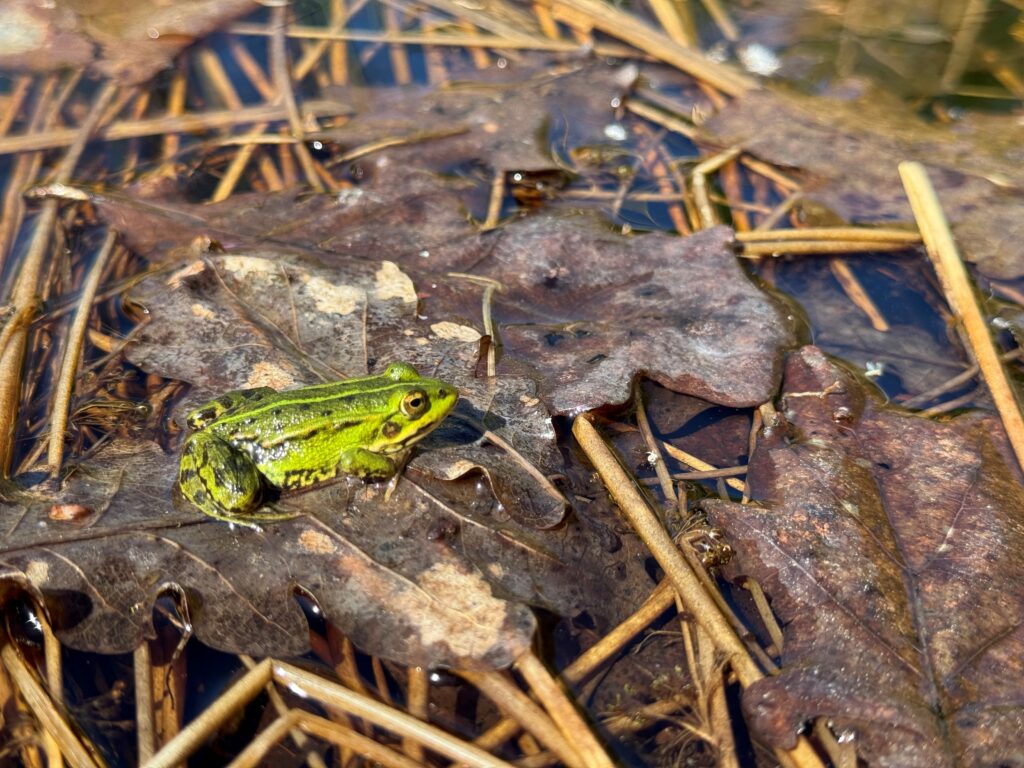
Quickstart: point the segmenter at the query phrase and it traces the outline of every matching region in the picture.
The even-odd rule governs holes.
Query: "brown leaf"
[[[604,130],[617,119],[615,105],[630,90],[639,70],[632,65],[614,67],[604,64],[554,65],[535,55],[510,71],[473,72],[470,78],[454,87],[441,89],[412,87],[368,88],[347,87],[327,92],[351,103],[357,115],[340,127],[322,131],[316,137],[340,142],[347,150],[384,141],[407,141],[387,151],[394,163],[441,170],[477,163],[494,171],[535,173],[551,170],[585,174],[587,168],[571,168],[569,158],[557,158],[551,150],[610,143]],[[654,79],[666,73],[656,66],[648,75]]]
[[[789,356],[780,411],[786,420],[768,429],[752,458],[748,477],[757,506],[708,501],[712,522],[726,529],[740,555],[734,573],[751,575],[764,586],[786,631],[782,673],[755,683],[744,694],[744,709],[759,736],[776,745],[792,745],[799,726],[811,717],[826,716],[839,734],[854,733],[859,755],[870,764],[910,766],[1019,764],[1024,757],[1018,743],[1024,724],[1022,701],[1021,549],[1024,544],[1024,496],[1016,470],[1010,468],[995,418],[977,412],[940,423],[883,406],[870,389],[811,346]]]
[[[156,2],[110,3],[76,2],[72,0],[45,4],[26,0],[7,0],[4,5],[5,48],[0,54],[0,69],[51,72],[70,67],[79,69],[91,64],[98,73],[126,84],[140,83],[170,65],[174,55],[200,37],[207,35],[233,19],[260,7],[254,0],[193,0],[171,3]]]
[[[725,405],[746,407],[765,401],[776,388],[778,350],[794,342],[783,311],[747,279],[731,251],[732,231],[722,226],[684,238],[657,233],[627,238],[608,230],[592,215],[573,216],[535,216],[503,229],[494,239],[482,238],[477,273],[498,280],[507,288],[496,300],[496,313],[503,322],[501,337],[508,355],[532,363],[541,376],[542,393],[554,412],[566,414],[627,401],[633,378],[640,372],[668,388]]]
[[[541,483],[542,474],[557,471],[553,429],[547,412],[537,403],[526,405],[533,396],[533,382],[508,376],[490,385],[474,379],[479,335],[472,327],[450,322],[443,327],[418,318],[414,282],[393,262],[351,262],[328,269],[309,265],[287,253],[264,251],[257,255],[241,254],[208,257],[200,267],[191,266],[169,279],[153,277],[141,283],[131,296],[148,310],[151,321],[127,350],[128,357],[145,369],[190,382],[200,388],[190,403],[233,389],[267,386],[284,389],[383,370],[388,362],[402,360],[460,387],[461,403],[449,421],[497,422],[491,428],[527,461],[472,446],[481,431],[454,439],[444,431],[431,436],[411,465],[436,476],[452,478],[480,468],[492,479],[495,492],[513,515],[547,528],[560,522],[565,512],[566,500]],[[531,474],[521,466],[533,462],[546,467]],[[440,453],[429,448],[437,445],[450,447]]]
[[[912,221],[912,215],[897,170],[899,161],[916,160],[925,163],[966,258],[992,277],[1013,278],[1024,275],[1024,264],[1017,245],[1024,236],[1024,220],[1018,215],[1024,200],[1024,177],[1020,142],[1003,138],[1006,134],[1019,135],[1019,129],[1008,121],[966,121],[957,133],[925,123],[904,106],[873,93],[856,101],[755,92],[733,102],[704,125],[708,139],[725,146],[740,145],[747,151],[771,162],[802,170],[805,196],[852,222]]]
[[[191,622],[199,639],[216,648],[262,655],[301,654],[308,649],[308,629],[292,591],[301,586],[315,598],[324,614],[365,650],[409,664],[486,668],[507,666],[530,645],[535,619],[525,606],[496,598],[483,574],[444,543],[420,538],[404,547],[357,546],[345,534],[362,515],[366,526],[385,526],[446,513],[444,507],[414,492],[409,482],[384,504],[381,489],[355,481],[339,483],[318,500],[319,512],[268,525],[264,530],[238,529],[203,517],[185,503],[172,507],[171,489],[177,470],[177,456],[164,454],[154,443],[119,441],[79,466],[57,499],[71,499],[93,512],[70,521],[54,520],[48,514],[54,499],[45,494],[3,493],[0,559],[9,576],[19,574],[43,597],[62,641],[73,647],[105,652],[127,652],[152,635],[151,605],[160,592],[173,587],[186,596]]]
[[[430,174],[389,169],[385,175],[338,198],[318,196],[289,205],[295,195],[246,196],[218,206],[141,205],[126,199],[96,198],[102,212],[139,250],[183,253],[185,244],[201,234],[233,237],[224,245],[257,244],[264,237],[277,247],[300,251],[343,269],[354,258],[378,258],[382,252],[409,273],[421,293],[421,314],[438,323],[479,317],[482,288],[448,274],[465,273],[498,281],[503,289],[494,296],[493,311],[503,349],[499,373],[528,372],[540,382],[540,395],[554,413],[569,413],[627,400],[633,378],[641,372],[667,387],[722,404],[739,407],[764,402],[776,388],[778,352],[795,341],[787,317],[778,305],[750,282],[732,254],[730,229],[718,228],[685,238],[656,233],[626,237],[612,231],[592,213],[534,215],[517,219],[492,232],[478,233],[457,212],[457,186]],[[386,349],[396,357],[416,350],[396,336]],[[171,224],[161,228],[160,215]]]

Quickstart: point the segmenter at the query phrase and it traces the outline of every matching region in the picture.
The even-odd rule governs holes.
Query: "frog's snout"
[[[460,394],[458,389],[450,385],[446,384],[439,387],[436,392],[436,400],[446,405],[446,412],[451,410],[458,401]]]

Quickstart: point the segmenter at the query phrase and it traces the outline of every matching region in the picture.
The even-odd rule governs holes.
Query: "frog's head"
[[[428,434],[439,425],[456,404],[459,394],[457,388],[440,380],[420,376],[412,366],[402,363],[389,365],[383,377],[392,379],[396,384],[389,388],[387,418],[380,423],[375,450],[384,453],[394,453],[404,450]]]

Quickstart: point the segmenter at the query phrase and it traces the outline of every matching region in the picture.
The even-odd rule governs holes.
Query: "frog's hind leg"
[[[253,401],[277,393],[270,387],[259,387],[231,391],[198,406],[187,414],[186,423],[191,429],[196,430],[204,428],[220,417],[236,410],[241,406]]]
[[[252,518],[251,512],[259,505],[262,496],[263,482],[255,464],[249,456],[221,439],[206,432],[197,432],[190,436],[185,444],[180,465],[178,482],[182,495],[207,515],[223,520],[247,524],[247,518]]]

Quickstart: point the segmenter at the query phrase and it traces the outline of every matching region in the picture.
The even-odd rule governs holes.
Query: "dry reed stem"
[[[6,135],[20,111],[25,98],[29,92],[33,81],[32,76],[24,75],[15,79],[11,91],[0,105],[0,135]]]
[[[827,719],[822,717],[815,721],[813,731],[818,741],[828,755],[835,768],[855,768],[858,764],[856,749],[856,741],[851,738],[840,744],[836,739],[831,730]]]
[[[707,186],[707,176],[713,173],[739,156],[742,151],[741,147],[732,147],[702,161],[693,168],[691,172],[692,193],[696,203],[702,228],[709,228],[719,223],[718,217],[709,197]]]
[[[799,182],[782,172],[776,167],[757,158],[749,155],[745,155],[740,158],[740,163],[756,173],[774,182],[777,186],[790,193],[799,191],[803,188]]]
[[[759,407],[754,410],[748,435],[747,448],[747,458],[748,466],[750,460],[753,456],[756,448],[758,436],[763,425],[762,407]],[[750,478],[745,476],[743,494],[741,500],[741,504],[745,504],[749,503],[750,495]]]
[[[334,708],[353,716],[360,717],[401,737],[406,736],[418,740],[426,747],[444,755],[451,760],[465,762],[481,768],[509,768],[509,764],[430,724],[422,722],[411,716],[306,671],[283,662],[274,661],[273,666],[273,677],[280,685],[294,686],[305,694],[318,700],[329,709]]]
[[[831,271],[851,302],[861,310],[869,319],[874,329],[880,332],[887,332],[891,329],[888,323],[848,264],[843,259],[833,258],[829,261]]]
[[[24,153],[15,158],[14,166],[6,181],[0,216],[0,273],[5,268],[7,258],[10,253],[24,218],[25,206],[23,196],[23,190],[38,177],[43,158],[42,153]],[[46,122],[58,83],[57,76],[51,76],[43,81],[36,98],[36,102],[28,123],[27,133],[42,131],[50,123]],[[0,352],[4,348],[5,344],[0,344]]]
[[[727,670],[725,665],[721,664],[713,641],[701,627],[684,618],[682,606],[678,605],[681,632],[687,646],[687,661],[691,678],[698,692],[695,709],[708,733],[695,732],[715,750],[717,768],[738,768],[732,724],[725,696]],[[691,633],[696,643],[690,641]]]
[[[627,518],[655,557],[675,587],[687,610],[709,635],[727,659],[741,684],[745,687],[762,678],[763,674],[750,656],[748,650],[726,617],[684,558],[621,466],[618,460],[586,416],[576,417],[573,426],[573,434],[590,461],[594,465],[623,515]],[[796,747],[787,756],[799,766],[820,766],[821,762],[804,738],[800,738]]]
[[[499,169],[495,171],[491,184],[488,206],[485,220],[480,225],[480,230],[485,232],[493,229],[498,226],[502,205],[504,199],[505,181],[505,174],[503,170]]]
[[[780,224],[790,213],[793,208],[802,200],[802,193],[798,191],[791,193],[780,203],[776,206],[753,228],[752,232],[770,231]]]
[[[975,53],[977,37],[988,16],[990,0],[969,0],[966,4],[960,6],[963,10],[940,81],[940,87],[943,91],[950,92],[956,88],[963,74]]]
[[[282,104],[247,106],[237,110],[221,110],[165,116],[140,120],[118,120],[96,132],[94,137],[110,141],[158,135],[208,131],[267,121],[280,121],[288,118],[288,111]],[[73,144],[81,129],[69,128],[0,137],[0,154],[5,154],[63,147]],[[344,105],[334,100],[313,100],[303,103],[306,113],[318,117],[344,115],[350,110]]]
[[[586,417],[578,417],[573,423],[573,433],[588,458],[595,467],[624,515],[638,532],[675,586],[690,613],[705,627],[722,650],[729,658],[742,684],[746,686],[763,677],[763,673],[752,660],[741,640],[680,554],[678,549],[649,507],[645,499],[637,490],[604,440]]]
[[[747,465],[736,465],[736,466],[700,471],[683,472],[672,474],[673,480],[698,480],[734,477],[744,475],[749,471]]]
[[[264,137],[263,135],[268,126],[267,122],[255,125],[245,136],[237,137],[241,145],[235,153],[214,192],[211,196],[209,202],[220,202],[231,196],[252,156],[258,146],[256,140]]]
[[[265,659],[230,687],[147,761],[141,764],[145,768],[174,768],[183,762],[243,707],[263,690],[272,679],[271,659]]]
[[[674,228],[681,234],[689,234],[690,229],[682,203],[685,192],[685,179],[672,171],[668,152],[665,147],[663,137],[659,135],[647,161],[650,174],[655,180],[660,193],[672,196],[672,201],[667,207],[668,214]],[[630,195],[631,201],[636,199]]]
[[[497,434],[478,423],[477,425],[480,429],[482,438],[500,448],[523,469],[528,472],[552,500],[562,504],[566,504],[566,498],[549,477],[545,475],[531,462],[518,451],[513,445]]]
[[[917,408],[929,401],[951,390],[959,388],[978,375],[980,369],[977,364],[973,364],[961,373],[925,392],[900,402],[901,406],[905,408]],[[1002,362],[1009,362],[1019,359],[1024,353],[1024,347],[1019,347],[999,356]]]
[[[725,9],[718,0],[701,0],[701,1],[709,15],[718,27],[725,39],[731,42],[736,42],[739,38],[739,34],[738,30]]]
[[[562,673],[563,679],[570,684],[579,685],[600,668],[612,657],[624,649],[638,634],[646,629],[674,604],[675,594],[668,581],[662,581],[637,610],[576,658]]]
[[[636,406],[636,415],[639,431],[648,449],[654,456],[654,460],[647,462],[653,464],[659,485],[665,498],[674,505],[678,502],[674,485],[665,463],[658,441],[653,435],[643,402],[642,389],[637,382],[634,391],[634,398]]]
[[[155,737],[153,687],[153,672],[149,643],[143,640],[133,653],[135,716],[137,736],[138,763],[143,764],[155,754]]]
[[[521,729],[533,735],[537,741],[556,755],[565,764],[571,768],[589,768],[581,756],[548,714],[513,682],[506,673],[458,671],[459,675],[469,682],[495,704],[504,716],[516,724],[516,728],[500,741],[505,741]]]
[[[34,609],[43,637],[44,655],[47,687],[55,706],[63,708],[64,698],[61,646],[55,635],[49,622],[43,605],[35,602]],[[47,757],[47,768],[63,768],[63,758],[59,746],[53,735],[44,730],[42,736],[44,751]]]
[[[654,192],[631,192],[624,198],[631,202],[650,202],[676,204],[687,204],[685,193],[675,192],[670,193]],[[569,189],[559,192],[560,198],[564,199],[603,200],[614,200],[620,197],[620,193],[616,191],[596,189]],[[690,234],[690,228],[688,226],[680,230],[683,234]]]
[[[593,27],[611,36],[629,43],[645,53],[675,67],[699,80],[709,84],[726,94],[735,97],[759,87],[755,80],[724,65],[712,61],[699,52],[682,46],[674,42],[664,33],[634,15],[619,9],[600,0],[550,0],[556,18],[560,16],[562,9],[567,9],[586,18]]]
[[[314,27],[292,26],[285,34],[289,38],[344,42],[366,42],[382,44],[395,44],[495,50],[531,50],[568,53],[591,53],[595,55],[629,59],[638,57],[637,49],[619,44],[602,44],[594,46],[592,50],[584,50],[583,44],[566,40],[537,37],[507,37],[491,34],[452,32],[403,32],[399,33],[358,30],[333,31]],[[256,24],[241,23],[233,25],[228,31],[241,35],[256,36],[269,36],[273,31],[268,27]]]
[[[681,10],[684,6],[671,0],[650,0],[650,6],[661,27],[672,41],[688,48],[696,47],[699,43],[694,34],[694,29],[686,23]]]
[[[325,186],[322,181],[315,162],[304,144],[305,128],[296,100],[288,67],[285,32],[288,22],[288,5],[283,4],[272,7],[271,20],[274,31],[270,41],[269,52],[271,74],[279,97],[284,103],[292,136],[299,141],[293,146],[294,154],[298,159],[310,188],[319,192],[325,191]]]
[[[312,70],[320,60],[327,49],[331,44],[331,38],[320,38],[304,52],[303,56],[293,67],[293,77],[296,82],[301,82]],[[366,5],[367,0],[359,0],[347,9],[336,3],[332,3],[331,19],[329,30],[333,35],[342,33],[351,17]],[[299,38],[301,36],[291,34],[295,27],[291,26],[285,33],[287,37]],[[331,77],[335,83],[339,82],[338,78]]]
[[[784,649],[784,636],[782,630],[777,621],[765,594],[757,581],[747,576],[742,585],[750,594],[755,604],[762,622],[768,633],[774,646],[776,656],[781,656]]]
[[[718,470],[714,466],[683,450],[678,448],[670,443],[664,442],[662,444],[666,452],[675,459],[701,472],[712,472]],[[745,484],[735,479],[731,478],[726,480],[727,485],[738,491],[742,492]],[[708,475],[723,477],[728,475]]]
[[[66,337],[64,356],[51,400],[49,441],[47,461],[51,478],[57,478],[61,469],[70,404],[79,365],[88,322],[92,313],[93,305],[108,259],[113,250],[118,233],[111,228],[95,256],[82,288],[78,307]]]
[[[642,118],[687,138],[696,140],[697,136],[697,130],[695,126],[647,103],[634,98],[626,99],[625,107],[627,112],[631,112],[638,117]]]
[[[514,666],[522,675],[533,692],[541,702],[555,723],[580,757],[587,768],[613,768],[612,761],[562,686],[551,674],[543,663],[531,650],[518,658]]]
[[[359,756],[365,756],[372,760],[380,762],[385,765],[393,765],[397,768],[404,768],[409,765],[421,768],[424,764],[412,761],[375,741],[337,723],[301,710],[293,710],[299,726],[305,732],[320,739],[331,742],[341,748],[343,754],[347,752]]]
[[[382,662],[379,656],[375,655],[371,657],[371,665],[374,681],[376,698],[383,703],[391,707],[396,707],[395,703],[392,698]]]
[[[274,684],[268,684],[265,689],[271,705],[280,718],[287,716],[292,710],[287,705]],[[305,751],[309,745],[309,741],[306,735],[296,726],[286,731],[300,753]],[[322,756],[313,751],[308,751],[305,757],[305,761],[309,768],[327,768]],[[239,658],[247,669],[252,669],[258,664],[250,657],[242,654]],[[275,743],[283,737],[278,737],[274,742]]]
[[[366,759],[387,768],[423,768],[423,764],[409,759],[386,746],[343,726],[303,710],[293,709],[275,721],[260,733],[228,764],[228,768],[252,768],[265,762],[268,753],[288,732],[308,734],[333,744],[344,752],[357,754]]]
[[[744,244],[768,241],[773,242],[786,242],[794,240],[819,241],[879,242],[903,243],[907,247],[921,243],[921,236],[919,232],[891,228],[857,227],[818,227],[808,228],[773,230],[758,230],[736,233],[736,240]]]
[[[22,369],[26,352],[27,326],[14,328],[0,354],[0,424],[4,425],[0,437],[0,475],[7,476],[10,470],[21,389]],[[39,293],[39,282],[57,217],[59,200],[49,199],[43,202],[28,250],[22,262],[10,299],[16,315],[36,306]],[[119,88],[112,83],[108,83],[97,96],[89,113],[78,130],[76,137],[54,172],[54,178],[57,183],[67,183],[87,142],[97,127],[100,119]]]
[[[391,44],[388,48],[393,78],[398,85],[408,85],[412,79],[412,73],[406,47],[400,44]],[[385,30],[389,33],[396,34],[401,32],[401,19],[399,10],[389,3],[384,10]]]
[[[430,683],[428,671],[422,667],[410,667],[407,671],[407,684],[406,689],[407,711],[414,717],[425,722],[429,720],[429,707]],[[425,753],[422,747],[418,742],[407,739],[403,739],[402,745],[404,753],[410,758],[421,762],[425,761]]]
[[[275,98],[276,93],[263,68],[236,36],[228,36],[227,41],[228,48],[240,70],[265,102],[270,102]]]
[[[914,246],[902,240],[887,241],[845,240],[826,241],[822,240],[803,241],[799,240],[781,240],[774,242],[751,242],[743,243],[738,254],[741,258],[780,257],[790,255],[819,255],[848,254],[904,251]]]
[[[497,35],[514,40],[519,39],[543,39],[538,33],[537,18],[527,11],[509,3],[470,4],[455,0],[424,0],[424,4],[437,9],[458,19],[464,19],[479,28],[487,30]]]
[[[216,52],[210,48],[204,46],[196,49],[193,55],[197,66],[202,70],[214,92],[225,107],[232,110],[242,109],[243,104],[233,84]]]
[[[966,408],[977,402],[980,399],[984,397],[985,389],[983,385],[980,385],[969,392],[961,396],[920,411],[918,415],[928,418],[936,416],[962,408]]]
[[[463,135],[469,133],[470,129],[462,125],[458,125],[445,129],[419,132],[403,136],[381,138],[355,147],[332,159],[328,162],[328,166],[333,166],[351,161],[391,147],[400,146]]]
[[[73,768],[98,768],[98,764],[77,734],[11,644],[7,643],[0,651],[0,658],[13,683],[17,688],[44,731],[54,738],[62,754]]]
[[[763,206],[743,202],[743,181],[738,163],[728,163],[721,170],[719,175],[722,189],[724,193],[724,202],[731,212],[732,226],[739,233],[750,231],[752,229],[749,212],[767,213]]]
[[[962,323],[984,380],[988,387],[1020,466],[1024,469],[1024,423],[1019,406],[990,334],[987,323],[943,211],[923,165],[913,162],[901,162],[899,171],[929,254],[950,307]]]

